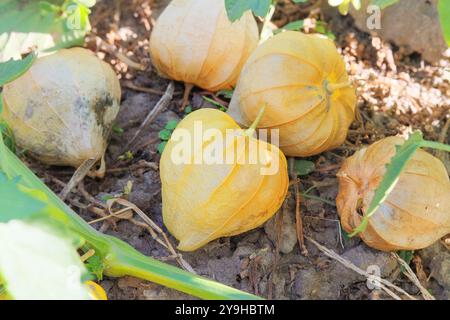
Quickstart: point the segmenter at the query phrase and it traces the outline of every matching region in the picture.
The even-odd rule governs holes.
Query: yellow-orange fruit
[[[237,133],[222,139],[228,130],[235,131],[240,129],[233,119],[223,112],[212,109],[201,109],[192,113],[180,122],[164,150],[160,162],[160,172],[162,187],[163,220],[170,233],[180,241],[178,248],[184,251],[192,251],[217,238],[236,235],[257,227],[269,219],[280,207],[287,193],[289,179],[286,158],[276,146],[243,134]],[[218,149],[216,156],[223,151],[224,161],[211,161],[205,156]],[[186,161],[174,160],[182,148],[190,149]],[[251,159],[258,151],[258,155],[252,163]],[[232,161],[225,161],[226,155]],[[182,134],[189,139],[181,139]],[[210,130],[215,130],[216,136]]]
[[[404,250],[414,250],[427,247],[450,232],[450,183],[448,175],[442,162],[430,154],[422,150],[418,150],[408,162],[397,183],[387,198],[369,220],[368,226],[364,232],[359,234],[365,243],[374,248],[385,251]],[[341,221],[345,230],[350,232],[360,224],[362,220],[361,214],[365,213],[369,206],[376,189],[383,179],[387,165],[396,152],[395,146],[403,144],[404,140],[399,137],[390,137],[379,141],[370,146],[359,151],[345,161],[337,176],[339,180],[339,192],[336,202]]]
[[[121,93],[120,85],[115,73],[109,65],[98,58],[89,50],[81,48],[62,49],[54,54],[39,58],[26,73],[14,81],[5,85],[3,92],[3,111],[0,116],[6,121],[13,132],[18,145],[28,151],[35,157],[47,164],[79,167],[85,160],[92,159],[98,160],[103,156],[112,127],[114,121],[119,110]]]
[[[107,295],[103,288],[98,284],[92,281],[86,281],[84,285],[88,288],[89,294],[92,300],[108,300],[107,297]]]
[[[250,12],[246,12],[241,19],[232,23],[228,19],[225,7],[224,0],[173,0],[159,17],[150,38],[150,51],[153,64],[162,76],[213,91],[224,89],[230,89],[236,82],[243,65],[258,43],[259,37],[256,21]]]
[[[332,41],[318,35],[307,35],[300,32],[288,31],[276,35],[259,46],[250,57],[243,69],[230,105],[228,113],[240,124],[247,125],[253,122],[262,106],[266,106],[266,111],[259,124],[258,128],[279,129],[280,147],[287,156],[311,156],[335,148],[344,142],[350,125],[354,119],[356,100],[355,90],[351,87],[344,62]]]

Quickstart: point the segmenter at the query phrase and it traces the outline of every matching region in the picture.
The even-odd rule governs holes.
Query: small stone
[[[418,252],[422,258],[424,263],[429,266],[431,278],[435,279],[436,281],[448,291],[450,291],[450,253],[441,243],[437,242],[435,244]]]
[[[283,215],[283,221],[282,230],[280,238],[280,251],[285,254],[292,252],[297,242],[297,237],[295,224],[295,220],[292,212],[284,212]],[[275,245],[277,240],[277,228],[276,223],[278,214],[273,217],[265,224],[264,229],[269,238]]]

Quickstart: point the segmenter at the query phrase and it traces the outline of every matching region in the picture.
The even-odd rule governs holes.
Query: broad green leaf
[[[0,134],[3,134],[4,140],[4,142],[9,149],[15,153],[16,147],[14,135],[12,131],[5,121],[0,118]],[[0,116],[1,114],[2,106],[1,97],[1,93],[0,95]]]
[[[225,5],[228,17],[232,21],[239,20],[246,11],[250,10],[256,15],[260,17],[265,17],[269,11],[272,0],[225,0]]]
[[[390,162],[386,167],[386,171],[382,180],[376,191],[360,225],[352,232],[350,236],[354,236],[359,233],[364,231],[368,224],[370,217],[377,211],[379,207],[389,195],[396,185],[400,176],[400,175],[410,159],[421,145],[424,140],[421,132],[417,131],[411,135],[407,141],[400,146],[396,146],[397,152],[392,158]]]
[[[0,223],[0,272],[8,295],[17,300],[62,300],[68,299],[75,300],[90,300],[89,293],[83,281],[87,273],[71,240],[62,237],[47,226],[39,224],[26,222],[19,220],[13,220],[7,223]]]
[[[449,47],[450,45],[450,0],[439,0],[438,8],[441,24],[445,39]]]
[[[305,160],[296,160],[294,165],[294,169],[297,174],[297,175],[302,176],[308,175],[309,174],[315,170],[315,166],[314,162],[309,161]]]
[[[5,62],[0,62],[0,87],[16,79],[22,75],[31,67],[34,62],[36,58],[36,54],[33,52],[23,59],[21,60],[15,60],[11,59]],[[0,110],[1,113],[1,107]]]
[[[17,183],[17,179],[13,180],[8,179],[4,173],[0,172],[0,222],[7,222],[14,219],[26,219],[40,213],[46,206],[45,204],[38,200],[29,197],[30,196],[19,190]]]
[[[77,0],[75,1],[83,5],[88,8],[92,7],[96,4],[96,0]]]
[[[380,9],[384,9],[392,5],[393,5],[399,1],[400,0],[372,0],[371,4],[380,7]]]
[[[356,10],[360,10],[361,6],[361,0],[328,0],[328,3],[329,5],[334,7],[338,7],[339,12],[343,15],[347,15],[349,11],[350,6],[350,2]]]
[[[11,179],[20,176],[20,184],[38,192],[44,196],[38,198],[54,209],[50,216],[52,221],[62,225],[85,241],[86,245],[94,249],[97,255],[101,257],[104,264],[104,274],[108,276],[133,276],[175,289],[200,298],[209,299],[242,299],[249,300],[262,299],[256,296],[227,286],[203,277],[187,272],[176,267],[145,256],[124,242],[114,237],[103,234],[94,229],[88,224],[69,207],[53,192],[5,146],[0,135],[0,169]]]
[[[282,27],[282,29],[288,30],[292,30],[297,31],[303,28],[304,24],[304,20],[298,20],[289,23]]]
[[[48,1],[24,0],[23,1],[9,0],[2,0],[0,7],[0,62],[8,60],[12,58],[16,59],[20,59],[21,54],[25,53],[34,48],[39,52],[48,52],[63,48],[82,44],[85,35],[90,27],[86,20],[87,8],[81,2],[69,1],[60,1],[56,0]],[[70,7],[71,13],[67,12]]]

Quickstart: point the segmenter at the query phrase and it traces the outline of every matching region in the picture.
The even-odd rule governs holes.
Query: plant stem
[[[112,236],[103,234],[93,228],[88,224],[70,208],[54,193],[5,146],[0,135],[0,168],[11,180],[20,177],[19,183],[27,188],[32,189],[44,194],[45,203],[55,208],[49,218],[53,219],[62,223],[85,240],[86,245],[95,250],[95,254],[101,258],[104,266],[104,274],[114,276],[121,276],[130,275],[154,282],[201,298],[212,299],[260,299],[259,297],[252,295],[185,271],[142,254],[126,243]]]
[[[264,23],[261,30],[260,39],[260,44],[267,40],[268,39],[274,34],[270,25],[271,20],[275,12],[276,6],[277,5],[272,4],[267,14],[264,19]]]
[[[262,298],[227,286],[199,276],[195,276],[190,273],[175,267],[142,255],[130,247],[125,251],[121,250],[122,255],[109,262],[110,266],[105,269],[105,274],[118,277],[127,275],[154,282],[203,299],[217,300],[221,299],[238,300],[261,300]]]
[[[336,205],[336,204],[330,201],[317,196],[311,195],[304,193],[301,194],[301,195],[306,198],[307,198],[320,201],[327,204],[335,207]]]
[[[348,82],[338,83],[334,83],[334,84],[327,82],[325,84],[326,90],[331,94],[337,90],[349,87],[351,86],[351,83],[347,81]]]
[[[249,137],[253,135],[258,125],[264,114],[265,110],[265,106],[263,106],[260,110],[255,120],[250,127],[246,130],[244,134]]]

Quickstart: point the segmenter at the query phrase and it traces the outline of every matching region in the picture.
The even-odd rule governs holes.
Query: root
[[[194,86],[195,85],[191,84],[185,83],[185,88],[184,93],[179,109],[181,111],[183,111],[188,104],[189,102],[189,97],[192,90]]]
[[[83,162],[75,172],[68,183],[66,185],[58,196],[64,201],[70,193],[85,177],[97,161],[96,159],[88,159]]]

